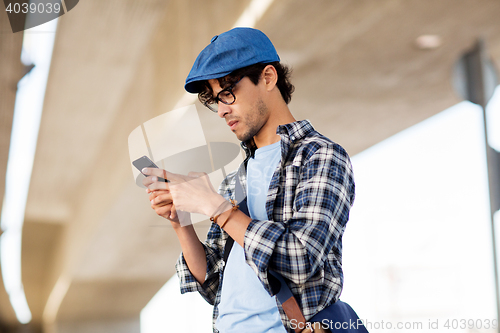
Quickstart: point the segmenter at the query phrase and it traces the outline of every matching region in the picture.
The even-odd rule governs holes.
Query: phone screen
[[[147,167],[150,168],[158,168],[158,166],[150,159],[146,156],[143,156],[133,161],[132,163],[142,174],[142,169]],[[159,177],[158,176],[158,180],[161,181],[165,182],[169,182],[169,181],[163,178]]]
[[[143,156],[137,159],[132,162],[135,167],[142,173],[142,169],[147,167],[152,168],[158,168],[158,166],[146,156]]]

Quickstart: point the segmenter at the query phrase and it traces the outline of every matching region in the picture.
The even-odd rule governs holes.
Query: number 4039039
[[[477,320],[471,319],[448,319],[444,324],[444,328],[449,329],[467,329],[471,330],[484,329],[496,329],[498,326],[498,321],[495,319],[492,320],[488,319],[475,319]]]
[[[46,14],[54,13],[58,14],[61,10],[61,3],[33,3],[27,4],[29,3],[9,3],[6,8],[6,12],[10,14],[14,13],[16,14],[21,13],[25,14],[32,13],[48,13]]]

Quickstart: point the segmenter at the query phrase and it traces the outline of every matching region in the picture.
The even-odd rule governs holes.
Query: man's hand
[[[147,189],[147,193],[149,193],[149,199],[151,203],[151,206],[155,211],[158,215],[170,220],[170,221],[179,223],[179,218],[178,220],[177,212],[173,203],[172,197],[168,190],[153,190]]]
[[[147,191],[151,205],[157,214],[170,220],[180,242],[184,258],[188,265],[189,269],[200,284],[204,284],[207,268],[207,263],[205,251],[203,246],[196,234],[194,227],[192,225],[189,212],[178,210],[174,204],[174,197],[171,191],[171,183],[159,182],[158,177],[168,179],[166,171],[154,168],[150,168],[141,171],[148,176],[143,180],[143,184],[147,187]]]
[[[186,212],[203,214],[210,217],[225,200],[221,195],[217,194],[211,183],[207,174],[203,173],[190,172],[187,176],[168,172],[164,170],[155,168],[146,168],[141,171],[147,176],[142,183],[151,191],[161,190],[161,198],[151,203],[158,205],[161,201],[164,205],[175,204],[176,209]],[[169,183],[157,181],[159,177],[167,179]],[[167,207],[164,212],[159,205],[161,213],[167,213]],[[172,213],[172,208],[169,212]]]

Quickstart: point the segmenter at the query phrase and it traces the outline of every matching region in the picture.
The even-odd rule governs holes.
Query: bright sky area
[[[434,332],[442,330],[457,332],[494,332],[485,328],[488,320],[496,319],[496,311],[488,192],[482,111],[478,106],[467,102],[462,102],[352,157],[356,183],[356,198],[344,237],[343,262],[345,281],[341,299],[349,303],[367,323],[370,332]],[[211,332],[211,307],[196,293],[180,295],[178,281],[175,275],[141,312],[141,333],[158,333],[168,331],[197,332]],[[490,145],[500,151],[500,87],[488,106]],[[475,330],[461,329],[463,320],[475,320]]]

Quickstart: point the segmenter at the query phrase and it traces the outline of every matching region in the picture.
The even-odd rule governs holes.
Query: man
[[[294,89],[289,80],[289,70],[279,63],[279,57],[270,40],[260,31],[248,28],[235,28],[212,39],[210,44],[199,54],[186,80],[185,90],[197,94],[201,102],[225,120],[230,129],[242,143],[247,157],[238,170],[228,175],[216,193],[206,175],[193,173],[183,176],[156,169],[144,170],[152,207],[157,214],[170,220],[181,244],[182,253],[176,266],[182,292],[198,291],[214,308],[214,331],[227,332],[293,332],[292,324],[273,294],[269,274],[270,270],[282,277],[292,292],[306,320],[337,301],[342,290],[343,278],[341,263],[342,236],[354,198],[354,184],[349,157],[343,148],[316,132],[308,121],[296,121],[287,107]],[[212,218],[213,223],[204,243],[200,242],[192,226],[180,227],[179,220],[186,212],[202,213]],[[229,237],[235,242],[226,261],[223,254]],[[170,183],[159,182],[158,177],[165,177]],[[249,211],[237,207],[243,202]]]

